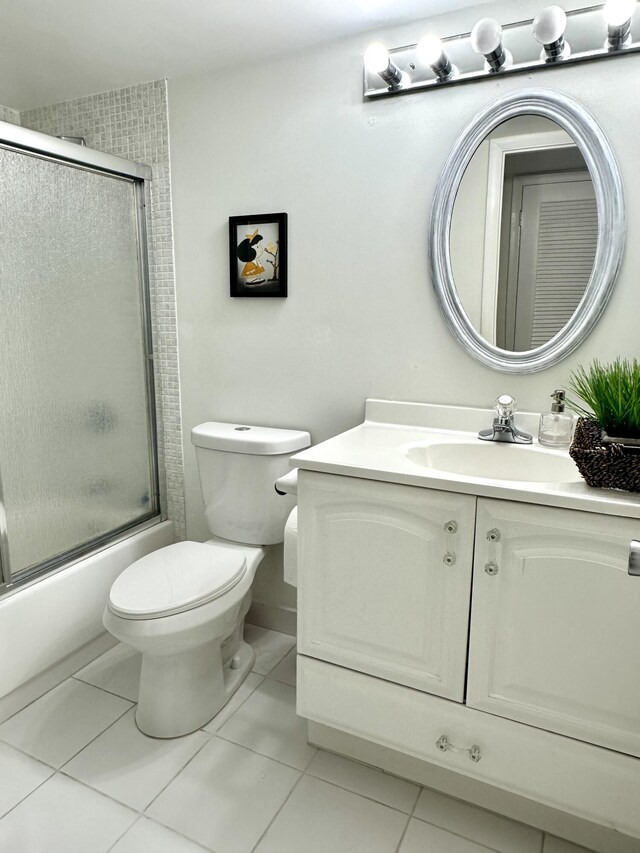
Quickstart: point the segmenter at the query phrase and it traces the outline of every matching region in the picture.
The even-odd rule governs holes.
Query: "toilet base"
[[[165,739],[179,737],[195,731],[205,725],[225,706],[251,670],[256,656],[253,648],[241,639],[234,654],[224,665],[220,638],[191,649],[182,654],[164,655],[143,654],[138,705],[136,711],[136,723],[141,732],[152,737]]]

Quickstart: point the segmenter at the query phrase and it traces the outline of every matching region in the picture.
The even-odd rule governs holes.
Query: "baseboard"
[[[293,608],[280,606],[266,602],[257,601],[253,600],[245,621],[251,624],[263,627],[292,636],[297,636],[297,611]]]
[[[6,695],[0,698],[0,724],[51,689],[69,677],[96,658],[117,644],[117,640],[105,631],[95,639],[86,644],[56,664]]]
[[[597,853],[638,853],[639,847],[638,839],[629,837],[520,796],[431,764],[347,733],[310,721],[308,725],[308,739],[310,744],[378,768],[392,774],[528,825],[586,848]]]

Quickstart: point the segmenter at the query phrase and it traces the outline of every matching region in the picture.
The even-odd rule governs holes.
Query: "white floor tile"
[[[5,744],[0,743],[0,817],[34,790],[54,772],[52,768],[45,765]]]
[[[265,678],[251,671],[233,696],[220,712],[208,723],[202,728],[212,734],[217,732],[221,727],[238,709],[261,683]]]
[[[407,821],[406,815],[382,805],[308,776],[304,776],[256,849],[256,853],[341,853],[394,853]]]
[[[0,739],[55,767],[60,767],[131,707],[131,703],[75,679],[70,678],[15,715],[0,726]]]
[[[76,673],[74,677],[135,702],[138,700],[140,674],[142,655],[135,650],[123,644],[118,644]]]
[[[414,816],[449,831],[491,848],[501,853],[512,853],[516,850],[520,853],[539,853],[542,843],[542,833],[537,830],[429,789],[423,789],[417,803]]]
[[[0,850],[9,853],[105,853],[136,819],[136,813],[121,805],[60,774],[56,774],[25,799],[0,821]]]
[[[295,645],[296,641],[292,636],[269,630],[263,627],[245,624],[244,638],[254,649],[256,653],[256,659],[252,671],[262,675],[268,675],[284,657]]]
[[[463,838],[416,819],[412,819],[410,823],[398,853],[448,853],[492,853],[489,848]],[[509,853],[521,853],[517,847],[512,847]]]
[[[135,823],[108,853],[202,853],[206,849],[192,841],[178,835],[171,830],[143,817]]]
[[[184,835],[219,853],[249,853],[284,802],[300,775],[297,771],[224,740],[213,738],[147,809],[148,815]]]
[[[135,708],[131,710],[104,732],[64,766],[64,772],[100,791],[140,811],[144,810],[157,795],[176,775],[192,757],[209,739],[208,735],[200,731],[176,739],[159,739],[148,737],[139,731],[135,723]]]
[[[543,853],[590,853],[592,852],[583,847],[575,845],[568,841],[558,838],[552,836],[546,835],[544,840]],[[640,851],[640,842],[637,847]]]
[[[316,752],[316,748],[307,744],[307,721],[296,714],[295,705],[295,689],[287,685],[266,679],[251,695],[229,720],[218,732],[219,736],[301,770],[306,768]]]
[[[308,774],[332,783],[409,814],[415,805],[420,789],[417,785],[390,775],[379,770],[320,749],[307,769]]]
[[[270,678],[290,685],[296,687],[296,675],[297,651],[295,646],[271,672],[269,676]]]

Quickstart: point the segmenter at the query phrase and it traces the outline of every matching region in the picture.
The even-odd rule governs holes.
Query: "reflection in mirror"
[[[593,184],[582,154],[570,135],[551,120],[537,115],[518,115],[495,128],[477,148],[466,169],[455,200],[450,233],[451,266],[458,295],[469,321],[487,342],[509,352],[527,351],[546,343],[566,326],[579,304],[592,273],[598,238],[597,206]]]

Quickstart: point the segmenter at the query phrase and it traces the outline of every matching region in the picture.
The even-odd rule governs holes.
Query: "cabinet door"
[[[475,498],[395,484],[300,471],[298,498],[299,547],[299,650],[305,654],[453,699],[463,701],[468,627]]]
[[[640,755],[640,578],[627,575],[629,541],[640,532],[640,522],[583,512],[480,499],[478,503],[467,705],[634,755]]]

